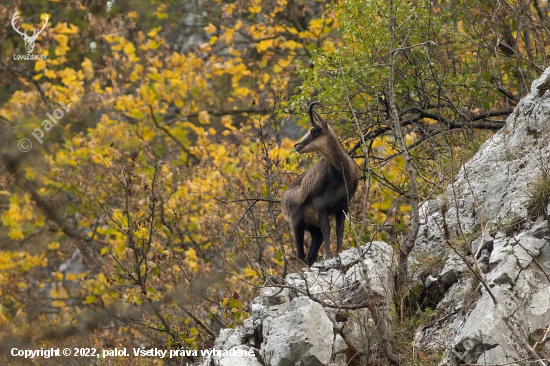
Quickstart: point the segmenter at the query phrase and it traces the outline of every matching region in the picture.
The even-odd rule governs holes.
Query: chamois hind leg
[[[307,260],[308,266],[312,266],[316,261],[318,257],[318,253],[322,243],[323,243],[323,236],[322,232],[319,228],[315,227],[311,227],[308,231],[309,231],[312,238]]]
[[[336,223],[336,228],[337,246],[336,253],[341,253],[342,249],[342,245],[344,228],[345,219],[345,215],[343,211],[341,211],[335,215]]]
[[[324,244],[325,253],[325,257],[328,259],[333,257],[333,253],[331,252],[330,243],[330,221],[328,213],[324,210],[317,210],[317,214],[318,218],[319,226],[322,232]]]
[[[292,230],[293,232],[295,244],[297,251],[297,255],[298,259],[305,263],[304,242],[305,225],[303,220],[293,220]]]

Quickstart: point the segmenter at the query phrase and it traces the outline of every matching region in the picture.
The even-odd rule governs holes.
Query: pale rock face
[[[216,366],[262,366],[260,362],[253,356],[228,356],[224,357],[214,357],[218,359],[215,363]],[[246,346],[242,345],[232,349],[239,349],[248,351],[250,348]]]
[[[415,342],[422,351],[445,355],[440,365],[455,365],[463,363],[492,364],[512,363],[528,356],[502,319],[503,314],[507,315],[525,337],[533,342],[540,340],[549,325],[550,305],[550,217],[540,217],[534,222],[527,221],[511,230],[505,230],[513,224],[527,218],[527,204],[530,185],[541,173],[541,161],[550,162],[550,91],[539,97],[536,87],[550,76],[548,68],[538,81],[533,82],[531,92],[522,99],[504,127],[483,144],[473,158],[463,166],[455,178],[454,185],[457,194],[456,205],[450,189],[440,197],[424,204],[424,217],[416,244],[410,259],[411,263],[419,264],[417,258],[440,255],[442,250],[453,253],[443,240],[442,223],[446,223],[450,240],[458,238],[464,233],[478,235],[470,244],[472,253],[481,245],[480,264],[491,290],[502,306],[498,312],[489,294],[477,281],[463,279],[466,274],[472,279],[472,272],[460,266],[455,255],[449,255],[442,272],[437,278],[417,278],[418,274],[412,273],[410,278],[423,281],[430,286],[453,283],[442,298],[438,308],[441,312],[431,325],[417,332]],[[480,223],[489,228],[481,242]],[[468,304],[463,300],[473,293],[478,299]],[[537,349],[550,350],[550,345],[543,345]],[[468,263],[473,264],[473,258],[467,254]],[[540,354],[546,358],[549,354]]]
[[[283,287],[274,285],[263,287],[258,297],[252,301],[250,305],[252,316],[244,321],[242,327],[222,330],[215,343],[215,350],[229,350],[244,347],[254,350],[257,357],[242,358],[234,365],[243,366],[257,366],[257,361],[264,365],[275,366],[345,366],[349,363],[348,354],[352,354],[358,360],[366,359],[367,352],[372,352],[372,347],[376,347],[379,337],[373,320],[370,313],[366,308],[345,311],[329,306],[341,304],[347,306],[355,304],[364,304],[370,299],[375,299],[381,319],[389,319],[395,262],[393,250],[390,245],[383,242],[373,242],[360,248],[352,248],[340,254],[337,258],[318,263],[312,268],[306,268],[286,276]],[[204,359],[200,366],[220,366],[231,365],[235,360],[230,356]]]
[[[265,341],[262,345],[261,354],[265,362],[270,365],[291,366],[297,365],[302,366],[310,365],[314,366],[327,365],[331,359],[333,344],[333,326],[320,304],[314,302],[306,297],[297,297],[291,302],[287,313],[271,321],[267,330],[264,335]]]

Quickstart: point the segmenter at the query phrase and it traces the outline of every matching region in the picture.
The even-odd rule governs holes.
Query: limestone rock
[[[367,353],[369,344],[368,340],[375,338],[375,328],[373,320],[372,320],[368,311],[363,309],[355,311],[348,321],[346,323],[342,331],[343,339],[357,351],[363,353]]]
[[[228,328],[222,329],[218,335],[215,342],[215,349],[222,350],[224,349],[229,350],[236,346],[241,345],[241,341],[244,335],[243,327],[238,327],[234,329]]]
[[[546,236],[550,236],[550,223],[547,221],[542,219],[538,221],[531,227],[530,232],[533,236],[539,239],[543,239]],[[550,213],[546,215],[550,218]],[[550,203],[549,205],[549,210],[550,208]]]
[[[340,334],[336,334],[335,336],[333,348],[333,354],[337,354],[343,352],[348,349],[348,346]]]
[[[482,238],[481,236],[472,242],[471,249],[471,253],[473,254],[477,252],[480,245],[482,246],[479,250],[480,253],[483,250],[493,251],[493,245],[494,239],[491,235],[487,234],[483,236],[483,243],[481,243]]]
[[[481,244],[480,266],[498,303],[494,304],[490,295],[469,270],[457,270],[458,262],[448,259],[439,277],[441,282],[452,283],[438,304],[438,317],[416,333],[415,344],[424,352],[444,355],[439,366],[454,366],[458,364],[518,364],[528,355],[502,318],[507,318],[525,339],[540,340],[548,326],[550,314],[550,215],[539,217],[533,224],[527,210],[528,191],[533,178],[541,174],[541,161],[550,161],[550,93],[539,95],[537,87],[550,77],[550,67],[538,80],[533,82],[530,93],[521,100],[504,127],[485,142],[474,156],[459,171],[453,184],[456,195],[449,189],[436,199],[441,204],[420,209],[423,215],[418,239],[410,259],[411,267],[421,269],[421,258],[428,256],[436,257],[441,250],[442,236],[436,231],[444,222],[449,239],[460,239],[463,234],[477,234],[469,249],[474,253]],[[537,349],[544,358],[550,357],[550,341]],[[487,230],[482,244],[479,233],[481,219]],[[424,284],[434,286],[431,279]],[[415,279],[417,275],[413,272],[410,278]],[[473,263],[473,258],[467,257],[468,261]]]
[[[501,262],[487,275],[487,279],[490,285],[493,284],[508,284],[513,285],[519,273],[520,269],[518,265],[518,259],[513,255],[509,255],[506,259]]]
[[[243,356],[239,354],[235,355],[219,356],[213,356],[205,359],[200,365],[203,366],[262,366],[255,356],[249,356],[248,353],[251,349],[250,347],[242,345],[233,347],[231,350],[236,351],[242,351],[243,355],[245,351],[247,356]]]
[[[352,248],[350,249],[345,251],[341,253],[339,253],[339,257],[342,268],[342,271],[345,272],[352,266],[360,261],[361,259],[359,251],[357,248]]]
[[[511,239],[506,237],[500,237],[500,236],[494,240],[493,245],[493,249],[489,261],[489,265],[493,267],[499,263],[512,253],[513,253],[513,249],[510,243]]]
[[[454,253],[449,256],[446,262],[444,267],[439,275],[441,282],[446,286],[450,286],[457,282],[460,275],[462,271],[466,270],[467,266],[463,261],[461,257]]]
[[[289,302],[290,301],[289,290],[285,288],[264,286],[261,290],[260,296],[262,305],[267,306],[277,305]]]
[[[334,338],[332,324],[324,312],[322,306],[306,297],[296,297],[290,304],[286,313],[271,321],[267,327],[264,326],[264,342],[261,348],[261,354],[266,364],[273,366],[327,366],[331,358]]]

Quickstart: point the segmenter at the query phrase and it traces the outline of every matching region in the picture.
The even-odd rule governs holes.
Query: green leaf
[[[233,308],[237,308],[242,307],[242,302],[240,300],[236,299],[233,299],[233,297],[230,301],[230,307]]]
[[[98,297],[91,295],[93,296],[87,296],[85,300],[85,304],[86,303],[90,304],[96,302],[97,298]]]
[[[162,230],[165,234],[166,236],[171,237],[172,234],[171,233],[170,229],[164,225],[162,225]]]

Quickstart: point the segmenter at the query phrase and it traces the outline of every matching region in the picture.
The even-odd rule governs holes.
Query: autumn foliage
[[[326,119],[331,120],[364,176],[347,222],[344,248],[378,237],[397,245],[410,222],[409,179],[390,128],[387,99],[389,45],[386,2],[349,0],[336,3],[294,0],[193,1],[188,4],[148,0],[106,3],[102,1],[16,1],[0,7],[0,218],[0,349],[77,344],[100,348],[140,346],[197,349],[210,346],[220,327],[234,326],[249,316],[248,302],[267,278],[292,269],[293,242],[280,210],[280,199],[289,182],[316,157],[298,157],[291,148],[306,122],[305,105],[315,98],[323,102]],[[454,167],[445,156],[453,145],[459,161],[487,136],[472,129],[495,130],[527,89],[527,82],[545,65],[548,45],[535,8],[493,8],[490,2],[456,1],[456,6],[426,2],[398,4],[395,15],[401,23],[396,94],[407,141],[414,156],[422,199],[442,191]],[[41,22],[40,14],[50,14],[49,23],[35,44],[34,53],[47,56],[47,60],[30,61],[14,60],[13,55],[25,52],[22,39],[11,26],[12,15],[20,10],[22,28],[32,32]],[[68,115],[45,134],[43,145],[30,136],[60,101],[69,107]],[[21,152],[16,142],[27,137],[34,144],[30,152]],[[521,9],[522,16],[505,18]]]

